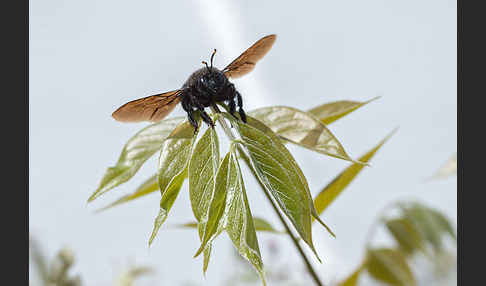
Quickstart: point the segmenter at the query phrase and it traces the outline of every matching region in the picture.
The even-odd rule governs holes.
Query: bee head
[[[216,68],[213,67],[213,59],[216,52],[215,48],[211,56],[211,66],[208,66],[208,63],[204,61],[202,63],[206,65],[207,71],[200,79],[202,84],[206,87],[212,91],[216,93],[217,92],[223,87],[224,87],[227,79],[225,75],[220,71]]]

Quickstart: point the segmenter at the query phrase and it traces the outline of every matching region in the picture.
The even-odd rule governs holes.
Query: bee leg
[[[236,106],[233,99],[228,99],[227,102],[229,110],[229,112],[234,118],[239,119],[235,116],[234,112],[235,113]],[[230,124],[232,129],[234,127],[232,122],[230,119]]]
[[[229,102],[228,101],[229,112],[234,118],[239,119],[235,116],[236,106],[235,99],[234,97],[228,100]],[[231,122],[230,120],[231,127],[233,127],[232,123]]]
[[[238,109],[238,111],[241,118],[243,122],[247,123],[246,116],[246,115],[243,109],[243,104],[241,95],[238,91],[234,91],[236,92],[236,96],[238,104],[239,111]]]
[[[187,112],[189,122],[194,128],[194,134],[197,132],[198,128],[198,124],[193,115],[194,110],[188,101],[183,99],[182,101],[182,105],[183,109]]]
[[[234,97],[228,100],[229,113],[234,116],[234,114],[236,110],[236,104],[234,98]]]
[[[201,117],[202,117],[204,122],[205,122],[213,128],[215,127],[215,125],[211,118],[210,117],[204,110],[205,109],[199,109],[201,112]]]
[[[216,126],[208,114],[205,112],[204,107],[194,96],[191,96],[191,100],[193,104],[200,112],[202,118],[204,122],[211,126],[213,128]]]

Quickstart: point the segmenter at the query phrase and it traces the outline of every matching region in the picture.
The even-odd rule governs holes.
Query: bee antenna
[[[207,62],[206,61],[202,61],[202,64],[206,65],[206,67],[211,74],[211,71],[209,67]]]
[[[215,48],[211,56],[211,69],[213,66],[213,59],[216,52],[216,50]]]

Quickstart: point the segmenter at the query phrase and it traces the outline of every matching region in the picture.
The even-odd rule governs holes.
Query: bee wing
[[[233,78],[237,78],[242,76],[248,73],[254,69],[256,63],[270,50],[276,39],[276,35],[272,34],[264,37],[259,40],[255,43],[232,62],[228,66],[223,69],[223,71],[227,77]]]
[[[156,122],[161,120],[167,116],[175,107],[180,101],[180,97],[178,96],[181,92],[181,89],[160,94],[154,95],[131,101],[118,108],[111,116],[116,120],[122,122],[134,122],[147,121]]]

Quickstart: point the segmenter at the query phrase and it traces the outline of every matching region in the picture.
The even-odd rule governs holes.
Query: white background
[[[423,179],[433,174],[456,150],[456,2],[451,0],[409,1],[170,1],[75,1],[48,0],[30,2],[30,122],[29,230],[50,256],[63,246],[70,246],[76,254],[75,274],[80,272],[86,285],[109,285],[117,273],[132,264],[153,266],[158,273],[138,285],[179,285],[191,281],[204,285],[215,285],[230,273],[231,245],[225,234],[217,240],[206,278],[202,280],[202,258],[191,259],[200,244],[195,231],[170,229],[169,225],[193,220],[186,183],[167,221],[149,250],[147,243],[158,208],[160,194],[156,193],[136,201],[96,215],[94,210],[133,190],[145,179],[155,172],[156,160],[151,158],[131,181],[108,193],[89,205],[85,201],[96,188],[107,167],[114,165],[125,142],[146,124],[124,124],[114,121],[110,115],[121,104],[140,97],[179,88],[192,71],[201,67],[201,60],[208,60],[213,48],[218,48],[214,64],[221,69],[262,36],[273,33],[278,35],[275,45],[252,73],[233,82],[241,93],[247,110],[270,105],[288,105],[305,110],[320,104],[337,100],[365,101],[379,95],[383,97],[329,126],[351,156],[357,158],[399,125],[399,132],[379,151],[372,162],[322,216],[338,236],[334,240],[320,227],[314,227],[315,245],[325,263],[316,266],[324,282],[342,278],[358,265],[362,256],[366,233],[380,209],[396,199],[415,198],[446,213],[456,223],[456,177],[423,183]],[[307,178],[314,195],[349,163],[290,145],[291,150]],[[265,217],[279,227],[279,222],[253,179],[246,173],[248,193],[253,214]],[[297,266],[301,263],[287,237],[259,235],[265,263],[266,240],[277,240]],[[178,106],[171,116],[185,114]]]

